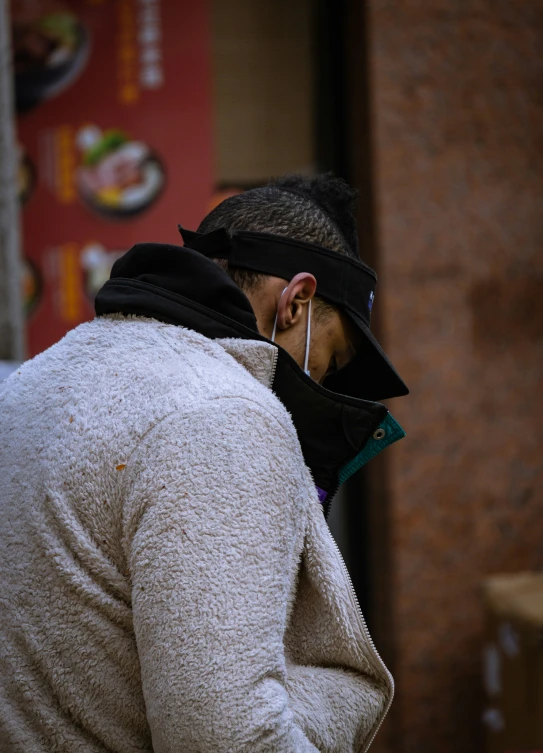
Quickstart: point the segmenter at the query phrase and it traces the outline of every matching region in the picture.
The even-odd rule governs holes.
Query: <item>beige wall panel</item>
[[[259,0],[215,0],[213,7],[213,50],[215,109],[216,174],[218,183],[252,183],[264,181],[272,176],[291,171],[309,171],[314,162],[311,21],[309,0]]]

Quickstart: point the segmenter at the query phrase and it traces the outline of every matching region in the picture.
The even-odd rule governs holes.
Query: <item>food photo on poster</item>
[[[90,50],[90,37],[88,29],[66,4],[52,0],[45,2],[30,2],[26,0],[12,3],[13,53],[13,60],[15,75],[15,92],[17,109],[23,113],[36,106],[41,102],[57,95],[75,81],[87,63]]]
[[[208,3],[179,4],[155,0],[12,0],[11,13],[14,85],[17,114],[19,204],[22,208],[23,280],[26,309],[26,340],[29,355],[35,355],[63,336],[69,329],[93,316],[93,298],[108,276],[115,259],[139,241],[178,243],[177,222],[195,226],[208,209],[214,190]]]
[[[132,138],[123,130],[112,128],[103,131],[94,124],[80,128],[76,135],[76,140],[81,156],[81,163],[77,170],[77,185],[79,194],[86,205],[101,215],[114,219],[128,218],[145,210],[157,199],[165,184],[165,171],[162,163],[157,155],[146,143]]]

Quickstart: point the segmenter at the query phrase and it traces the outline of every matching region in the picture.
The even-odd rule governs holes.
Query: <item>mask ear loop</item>
[[[309,366],[308,368],[311,334],[311,320],[312,302],[311,298],[308,302],[308,318],[306,334],[306,340],[304,364],[304,372],[307,376],[311,376]],[[270,340],[274,344],[276,334],[278,318],[278,311],[277,311]],[[279,301],[282,297],[287,288],[286,286],[282,291]]]
[[[309,353],[310,349],[311,329],[311,318],[312,302],[311,298],[308,302],[308,316],[306,336],[306,343],[304,365],[304,371],[306,375],[311,376],[310,371],[308,367]]]
[[[276,332],[278,319],[278,310],[277,310],[275,319],[272,332],[271,338],[270,338],[272,343],[276,342],[275,341]],[[283,289],[279,300],[280,301],[288,286]]]

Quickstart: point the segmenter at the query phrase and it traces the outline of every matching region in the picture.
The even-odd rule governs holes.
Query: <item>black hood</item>
[[[95,305],[97,316],[117,313],[150,317],[166,323],[190,328],[212,339],[229,337],[271,342],[258,333],[255,314],[248,299],[219,265],[187,247],[149,243],[136,245],[114,264],[110,279],[97,294]],[[277,365],[272,388],[291,415],[298,434],[305,460],[324,499],[329,503],[345,474],[344,469],[352,466],[356,471],[356,460],[389,414],[384,405],[331,392],[309,378],[286,351],[278,347]],[[391,437],[382,447],[395,440]]]

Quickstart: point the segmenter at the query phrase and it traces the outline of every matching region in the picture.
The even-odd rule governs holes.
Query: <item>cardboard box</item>
[[[483,676],[485,692],[485,706],[483,717],[487,753],[543,753],[543,573],[523,573],[514,575],[495,576],[486,580],[483,587],[486,610],[486,637],[483,655]]]

